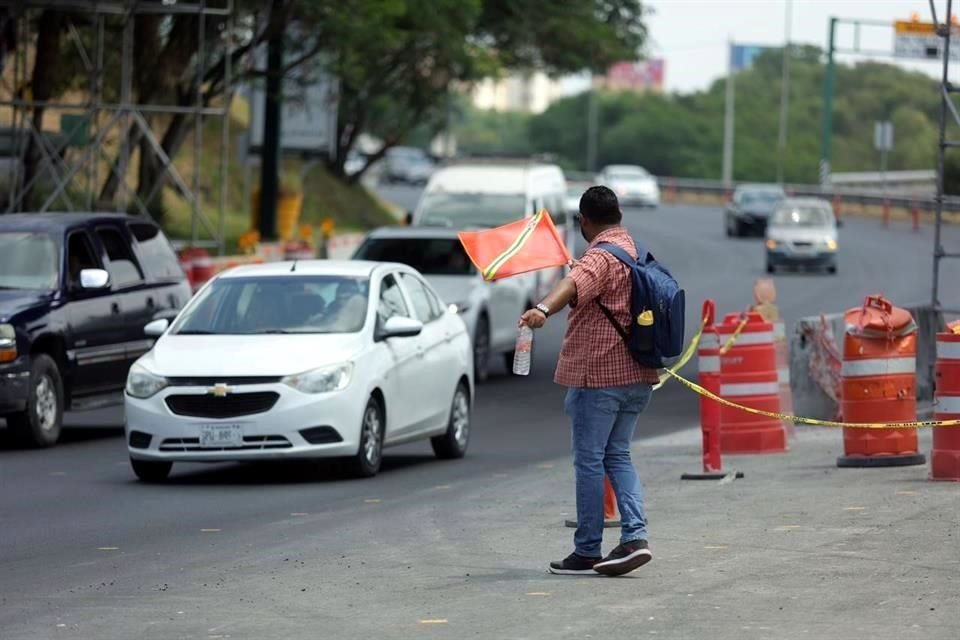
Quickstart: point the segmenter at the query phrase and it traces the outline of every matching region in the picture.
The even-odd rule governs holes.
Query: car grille
[[[224,451],[288,449],[293,446],[286,437],[279,435],[267,435],[263,436],[245,436],[241,447],[199,447],[199,438],[169,438],[162,441],[159,447],[159,451],[172,452],[201,452]]]
[[[235,393],[220,397],[209,394],[173,395],[167,397],[165,401],[168,407],[174,414],[191,417],[223,419],[252,415],[270,410],[276,403],[279,398],[278,392],[264,392]]]
[[[168,386],[173,387],[193,386],[210,387],[220,384],[225,384],[230,387],[247,385],[273,384],[280,381],[282,377],[256,376],[235,376],[233,377],[171,377],[166,379]]]
[[[813,244],[812,242],[805,242],[800,241],[796,242],[793,242],[793,245],[798,248],[810,248],[814,245]]]

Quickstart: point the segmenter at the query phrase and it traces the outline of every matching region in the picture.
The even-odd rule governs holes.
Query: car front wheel
[[[8,425],[15,440],[24,445],[39,447],[50,447],[56,443],[61,433],[64,401],[64,395],[62,379],[56,363],[51,357],[45,354],[39,354],[32,357],[29,387],[29,395],[26,407],[23,411],[7,416]]]
[[[474,378],[476,382],[483,382],[487,380],[489,376],[490,358],[490,329],[488,319],[486,315],[480,315],[478,319],[473,340],[474,372]]]
[[[431,443],[434,452],[437,457],[443,459],[454,459],[461,458],[465,455],[469,442],[470,437],[471,415],[469,394],[466,384],[461,382],[456,389],[451,406],[450,414],[447,431],[443,435],[432,438]]]
[[[370,397],[362,416],[360,439],[357,452],[351,462],[352,471],[355,476],[365,478],[374,477],[378,472],[382,462],[383,439],[385,431],[384,412],[376,398]]]

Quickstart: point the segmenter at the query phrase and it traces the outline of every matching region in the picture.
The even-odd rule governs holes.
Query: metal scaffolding
[[[8,122],[8,174],[6,212],[24,210],[24,197],[45,180],[44,188],[32,211],[62,210],[77,211],[112,210],[150,216],[150,204],[169,185],[191,206],[191,243],[223,248],[225,206],[227,194],[227,156],[229,145],[229,108],[233,92],[233,0],[0,0],[0,8],[7,11],[15,44],[11,72],[0,74],[0,122]],[[186,15],[195,17],[197,49],[191,61],[191,87],[176,105],[141,99],[134,90],[134,78],[155,70],[135,68],[134,37],[136,18],[149,15],[167,20]],[[30,61],[38,56],[31,37],[30,21],[44,11],[56,11],[67,29],[64,47],[82,63],[85,85],[80,99],[37,100],[32,91]],[[188,179],[178,170],[150,122],[174,117],[187,118],[192,139],[192,175]],[[217,220],[204,211],[204,191],[200,183],[205,118],[219,118]],[[128,183],[128,172],[137,151],[131,141],[154,162],[159,162],[159,177],[149,193],[139,194]],[[119,82],[114,100],[104,86],[108,73],[105,50],[120,48]],[[223,96],[214,102],[206,92],[205,75],[215,64],[223,67]],[[116,194],[106,201],[100,201],[100,181],[112,177],[116,180]],[[43,120],[60,114],[59,134],[44,130]],[[209,19],[224,25],[217,38],[208,38]],[[27,177],[28,159],[36,169]]]
[[[947,123],[948,113],[956,125],[960,126],[960,113],[952,98],[952,94],[960,92],[960,86],[953,85],[949,80],[950,53],[952,28],[951,23],[953,0],[946,0],[946,10],[943,21],[938,20],[935,0],[929,0],[930,9],[936,32],[943,40],[942,55],[942,77],[940,91],[939,135],[936,189],[932,291],[932,304],[935,309],[950,313],[960,313],[960,309],[944,309],[940,297],[941,261],[945,258],[960,258],[960,253],[945,251],[942,240],[944,192],[944,170],[946,150],[950,148],[960,148],[960,140],[947,140]]]

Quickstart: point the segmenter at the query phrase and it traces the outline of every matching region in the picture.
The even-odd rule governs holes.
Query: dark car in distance
[[[732,200],[727,206],[724,213],[725,230],[727,237],[739,237],[749,234],[763,236],[770,217],[785,197],[784,189],[777,185],[755,184],[739,185],[734,192]]]
[[[121,401],[129,366],[153,346],[142,328],[158,317],[173,317],[191,297],[191,290],[170,244],[158,226],[150,220],[119,214],[0,214],[0,413],[15,440],[30,446],[51,446],[59,440],[64,410],[90,408]]]

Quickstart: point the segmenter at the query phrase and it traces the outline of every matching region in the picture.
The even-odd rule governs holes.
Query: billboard
[[[663,92],[665,64],[664,59],[650,59],[642,61],[625,61],[614,64],[603,78],[603,84],[605,88],[613,90],[628,90],[640,92],[650,91],[655,92]]]
[[[750,68],[753,64],[754,60],[762,53],[772,48],[764,45],[748,45],[732,44],[730,51],[730,69],[735,72]]]
[[[934,24],[916,21],[895,21],[894,26],[894,57],[930,60],[940,60],[943,56],[943,39],[938,35]],[[960,47],[955,46],[955,39],[960,37],[960,30],[955,23],[951,28],[951,36],[952,44],[950,52],[951,61],[960,61]]]
[[[326,155],[332,151],[336,133],[338,101],[338,82],[316,61],[302,63],[284,76],[283,90],[284,96],[281,120],[281,149],[311,154]],[[255,150],[262,147],[266,95],[263,81],[249,86],[248,96],[250,103],[250,146]],[[262,72],[266,67],[266,48],[261,46],[256,53],[256,69]],[[288,52],[286,56],[291,63],[300,54]]]

